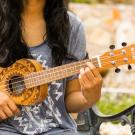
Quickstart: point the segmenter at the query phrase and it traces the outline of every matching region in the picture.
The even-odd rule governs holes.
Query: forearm
[[[70,113],[75,113],[83,111],[89,108],[96,103],[98,99],[96,99],[93,97],[94,98],[91,97],[90,101],[87,101],[84,97],[81,91],[76,91],[78,92],[75,92],[69,95],[68,96],[65,100],[67,111]]]

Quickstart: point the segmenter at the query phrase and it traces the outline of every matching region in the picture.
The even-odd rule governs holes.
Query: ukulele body
[[[31,81],[30,83],[29,79],[28,77],[28,80],[26,76],[34,72],[37,72],[43,70],[43,69],[40,63],[39,63],[35,60],[26,59],[22,59],[20,60],[19,60],[9,67],[7,68],[2,68],[0,74],[0,90],[7,93],[13,99],[16,104],[21,105],[32,105],[38,103],[42,101],[47,97],[48,91],[48,85],[46,84],[42,85],[27,89],[27,87],[28,86],[29,86],[33,83],[35,83]],[[24,78],[25,76],[25,80]],[[25,85],[27,84],[27,86]]]

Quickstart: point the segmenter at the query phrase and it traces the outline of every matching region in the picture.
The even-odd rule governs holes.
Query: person
[[[0,66],[5,68],[11,65],[16,61],[22,58],[31,58],[35,59],[42,64],[43,67],[49,68],[58,66],[76,61],[78,61],[86,58],[86,46],[84,32],[83,27],[80,20],[76,16],[66,10],[63,0],[1,0],[0,3]],[[87,63],[86,68],[81,68],[79,75],[75,75],[67,78],[50,83],[48,89],[49,93],[47,97],[44,101],[40,103],[35,105],[25,106],[20,106],[16,105],[10,96],[5,92],[1,90],[0,93],[0,135],[18,135],[22,134],[31,135],[76,135],[78,134],[76,130],[76,125],[73,119],[71,117],[69,113],[80,112],[90,107],[94,104],[99,100],[101,94],[102,78],[98,71],[92,63]]]

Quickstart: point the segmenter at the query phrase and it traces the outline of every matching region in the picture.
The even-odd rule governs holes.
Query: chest
[[[38,21],[25,21],[23,27],[22,26],[22,31],[23,37],[26,43],[31,47],[38,45],[42,43],[43,43],[43,42],[46,38],[46,24],[44,20],[42,19]]]
[[[47,41],[45,41],[45,42],[35,47],[30,47],[29,50],[30,48],[30,52],[34,59],[35,59],[40,63],[43,65],[41,66],[45,68],[52,67],[53,67],[52,60],[52,52],[49,46],[48,45]]]

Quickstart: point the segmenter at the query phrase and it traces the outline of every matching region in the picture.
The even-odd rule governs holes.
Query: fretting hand
[[[87,67],[86,68],[82,68],[80,71],[79,80],[81,87],[81,88],[83,95],[85,98],[88,104],[94,104],[98,99],[99,101],[99,99],[101,95],[102,79],[102,78],[99,72],[96,68],[92,63],[88,62],[87,65]]]

